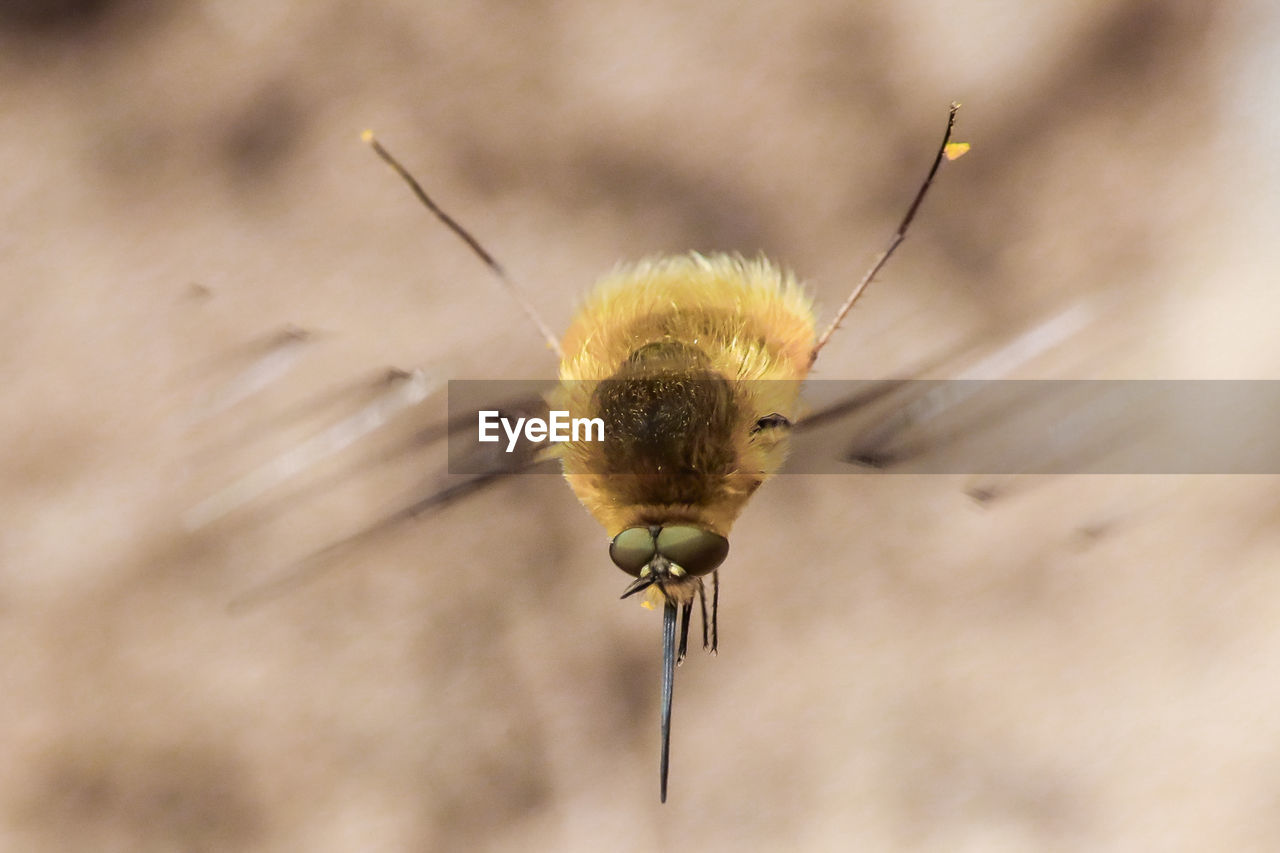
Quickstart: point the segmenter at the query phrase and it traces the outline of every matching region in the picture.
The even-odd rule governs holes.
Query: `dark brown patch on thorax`
[[[601,382],[595,392],[592,409],[604,422],[603,458],[605,474],[634,476],[628,497],[638,504],[696,504],[709,500],[721,479],[736,467],[732,439],[737,407],[729,381],[711,369],[707,357],[699,349],[675,340],[647,344],[633,352],[612,377]]]

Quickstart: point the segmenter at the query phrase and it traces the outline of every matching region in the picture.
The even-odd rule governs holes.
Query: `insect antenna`
[[[406,183],[417,198],[426,207],[449,229],[467,245],[472,251],[493,273],[545,339],[549,348],[562,360],[563,354],[559,341],[505,269],[483,246],[480,242],[431,198],[413,176],[375,137],[372,131],[367,130],[362,133],[362,139],[371,146],[376,155],[381,159]]]
[[[675,663],[675,636],[677,609],[673,601],[667,598],[664,608],[663,633],[663,672],[661,706],[660,801],[665,803],[667,795],[670,743],[670,729]]]
[[[647,589],[655,583],[656,579],[656,575],[650,574],[639,578],[627,586],[620,598],[625,599],[635,594]]]
[[[955,155],[948,149],[956,117],[960,104],[952,102],[944,135],[929,171],[906,213],[886,247],[877,258],[837,311],[834,319],[818,339],[810,355],[810,365],[815,361],[820,351],[849,312],[876,275],[905,238],[907,230],[915,216],[944,158],[951,159],[960,156],[967,147],[961,147]]]

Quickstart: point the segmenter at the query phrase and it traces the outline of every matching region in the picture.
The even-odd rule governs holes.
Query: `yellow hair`
[[[732,393],[734,425],[724,444],[715,445],[734,461],[730,470],[706,471],[696,500],[655,503],[645,478],[605,473],[599,444],[573,441],[559,447],[566,479],[588,511],[613,535],[625,528],[653,523],[691,523],[725,536],[750,495],[783,464],[787,448],[785,432],[752,430],[757,419],[776,413],[796,421],[799,384],[808,371],[816,334],[811,302],[792,276],[764,259],[747,260],[737,256],[692,254],[651,260],[619,268],[603,279],[587,297],[565,333],[556,407],[570,410],[574,417],[592,416],[597,385],[635,364],[634,355],[650,345],[662,347],[687,369],[724,379]]]
[[[561,380],[608,379],[631,354],[646,344],[663,341],[681,341],[698,347],[710,358],[710,368],[730,379],[800,379],[807,373],[816,333],[811,301],[792,276],[763,258],[747,260],[739,256],[690,254],[649,260],[616,269],[597,284],[576,314],[561,342],[565,356],[560,368]]]

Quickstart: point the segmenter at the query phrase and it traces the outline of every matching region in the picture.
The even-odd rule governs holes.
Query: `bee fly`
[[[950,142],[958,104],[953,104],[932,166],[889,243],[842,304],[830,324],[818,336],[811,303],[792,276],[765,259],[747,260],[737,256],[693,254],[661,258],[619,268],[594,287],[561,340],[556,338],[499,263],[465,229],[434,202],[411,175],[367,130],[363,137],[424,204],[488,266],[560,357],[559,383],[550,400],[571,413],[603,420],[603,441],[568,441],[547,451],[560,457],[566,481],[582,504],[610,535],[609,557],[616,566],[633,577],[621,598],[645,592],[647,606],[663,606],[660,795],[666,801],[674,668],[685,656],[694,599],[700,604],[704,649],[717,651],[718,569],[729,552],[729,529],[753,493],[783,465],[790,430],[798,418],[798,389],[826,342],[903,239],[942,161],[960,156],[969,146]],[[704,578],[710,578],[710,616]]]

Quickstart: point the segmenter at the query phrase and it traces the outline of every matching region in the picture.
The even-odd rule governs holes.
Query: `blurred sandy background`
[[[3,420],[0,431],[0,848],[13,851],[862,849],[867,850],[1280,850],[1280,505],[1275,477],[1207,477],[784,477],[764,488],[739,524],[724,575],[719,659],[694,654],[677,675],[671,801],[657,800],[658,616],[616,599],[626,578],[609,564],[602,534],[555,477],[520,477],[307,563],[310,554],[387,518],[439,486],[444,448],[424,440],[445,409],[437,399],[197,532],[183,530],[183,513],[367,402],[386,367],[423,368],[433,377],[550,377],[553,358],[480,265],[421,209],[357,138],[370,126],[519,277],[554,327],[563,327],[576,297],[617,260],[688,249],[762,251],[799,271],[828,315],[891,232],[934,150],[950,100],[964,101],[958,132],[975,150],[944,170],[909,240],[818,364],[821,377],[949,376],[957,352],[993,347],[1073,305],[1093,319],[1081,335],[1017,368],[1017,377],[1270,378],[1280,369],[1277,216],[1280,212],[1280,14],[1269,0],[1235,3],[708,3],[7,0],[0,4]],[[274,382],[239,400],[237,380],[269,354],[297,356]],[[282,574],[323,566],[243,611],[227,605]],[[290,327],[310,333],[294,345],[270,349]]]

